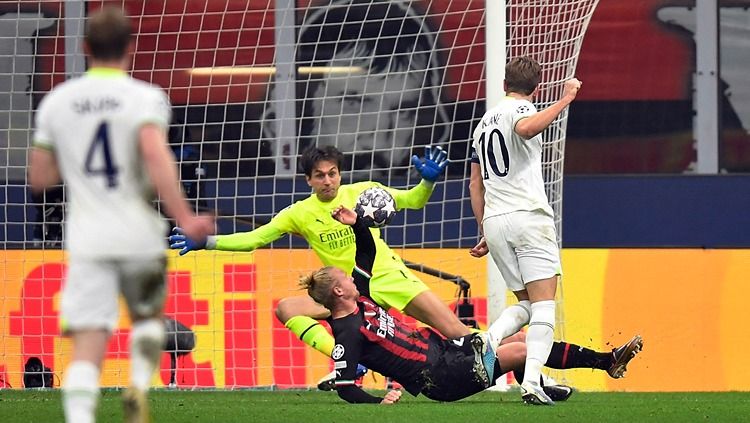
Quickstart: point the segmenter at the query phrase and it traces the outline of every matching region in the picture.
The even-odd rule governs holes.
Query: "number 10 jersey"
[[[519,211],[530,211],[539,210],[552,217],[553,211],[549,204],[544,188],[541,163],[542,155],[542,138],[540,134],[526,140],[516,133],[514,129],[519,120],[537,113],[534,105],[527,100],[505,97],[498,105],[485,113],[473,134],[473,145],[472,162],[480,165],[485,194],[484,219],[494,216]]]

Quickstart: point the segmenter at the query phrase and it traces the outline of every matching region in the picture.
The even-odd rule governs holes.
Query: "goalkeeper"
[[[250,232],[213,236],[197,242],[185,237],[178,227],[170,238],[171,248],[180,250],[180,255],[202,248],[231,251],[251,251],[268,244],[289,233],[303,236],[325,266],[335,266],[350,274],[355,264],[355,237],[351,227],[332,219],[331,212],[339,205],[353,208],[360,193],[370,187],[382,187],[392,194],[398,209],[419,209],[425,205],[433,191],[435,183],[449,163],[446,152],[440,147],[426,147],[425,158],[412,157],[412,163],[423,178],[418,185],[408,190],[395,189],[370,181],[341,185],[342,153],[332,146],[319,148],[314,146],[303,151],[300,162],[308,184],[313,191],[310,197],[295,203],[279,212],[270,222]],[[377,251],[371,283],[371,298],[386,309],[392,307],[434,328],[447,338],[456,338],[470,334],[470,329],[462,323],[446,304],[406,267],[401,258],[381,239],[379,229],[371,228]],[[335,340],[317,320],[327,318],[331,313],[307,295],[282,299],[276,309],[276,317],[305,343],[330,357]]]

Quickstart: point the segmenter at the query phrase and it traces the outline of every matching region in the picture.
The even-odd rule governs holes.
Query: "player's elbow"
[[[514,131],[521,137],[526,140],[530,139],[537,135],[540,131],[531,124],[528,119],[524,119],[516,124]]]
[[[469,184],[469,190],[471,195],[474,195],[481,192],[483,188],[483,184],[482,184],[481,180],[470,179]]]
[[[527,117],[522,118],[516,122],[513,128],[514,132],[521,137],[526,140],[530,139],[537,135],[545,129],[539,119],[540,114],[534,114]]]

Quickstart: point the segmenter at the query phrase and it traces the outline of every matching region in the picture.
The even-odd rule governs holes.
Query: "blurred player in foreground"
[[[312,298],[331,311],[330,322],[336,342],[332,356],[336,373],[336,389],[339,396],[350,403],[373,403],[392,404],[399,400],[402,392],[395,390],[388,391],[384,398],[372,396],[355,385],[357,362],[383,374],[394,378],[412,395],[422,394],[431,399],[441,401],[455,401],[477,393],[493,385],[500,375],[523,366],[526,356],[526,345],[522,342],[503,343],[494,351],[489,351],[482,335],[472,334],[446,340],[430,328],[411,329],[374,302],[370,296],[370,278],[377,251],[372,235],[353,211],[341,206],[332,211],[332,216],[343,224],[351,225],[356,238],[356,263],[351,276],[335,266],[324,267],[302,278],[300,284]],[[569,343],[555,343],[546,366],[559,369],[586,367],[605,370],[614,378],[622,377],[628,363],[642,348],[641,336],[635,336],[631,341],[609,353],[597,352]],[[550,394],[558,395],[559,400],[567,399],[571,392],[568,387],[554,387]]]
[[[521,386],[523,400],[531,404],[552,405],[553,401],[544,393],[539,384],[541,370],[552,348],[555,323],[555,294],[561,269],[553,211],[546,196],[542,174],[542,132],[558,117],[575,98],[582,84],[574,78],[565,82],[561,99],[539,113],[531,102],[536,93],[541,76],[541,66],[530,57],[513,58],[506,66],[505,81],[506,97],[495,107],[487,111],[474,131],[470,184],[470,194],[472,207],[483,237],[470,253],[477,258],[490,253],[508,287],[519,300],[518,304],[505,309],[498,320],[489,329],[489,343],[494,347],[504,338],[519,331],[524,325],[529,324],[526,341],[528,350],[525,367],[525,377]]]
[[[30,155],[29,179],[32,191],[38,192],[63,180],[67,185],[70,204],[66,230],[69,265],[61,301],[61,330],[73,340],[73,358],[66,370],[63,386],[63,403],[66,422],[93,423],[98,400],[100,372],[109,338],[118,321],[118,298],[121,293],[126,301],[132,323],[130,343],[131,364],[130,387],[123,395],[126,419],[131,422],[148,421],[146,395],[153,373],[160,361],[165,329],[161,316],[166,291],[163,237],[165,223],[151,203],[155,187],[168,214],[180,223],[188,237],[202,240],[215,229],[213,219],[192,214],[181,192],[173,157],[165,139],[171,112],[168,99],[160,89],[127,76],[132,49],[130,22],[119,9],[104,8],[90,16],[87,22],[84,48],[89,57],[89,69],[84,76],[59,85],[43,99],[36,116],[36,133]]]
[[[185,238],[178,228],[170,240],[172,248],[181,249],[180,255],[202,248],[235,251],[251,251],[275,241],[285,234],[296,234],[305,238],[324,265],[337,267],[350,273],[354,267],[355,245],[352,228],[333,219],[330,213],[340,204],[353,208],[359,195],[368,188],[378,186],[391,193],[398,209],[418,209],[424,207],[433,191],[435,183],[448,164],[447,153],[439,147],[427,147],[425,158],[412,157],[413,164],[423,178],[418,185],[408,190],[393,189],[371,181],[341,185],[342,153],[333,146],[308,148],[301,156],[300,162],[308,184],[314,192],[307,198],[297,202],[279,212],[270,222],[250,232],[214,236],[195,242]],[[445,336],[453,338],[468,335],[470,331],[437,295],[433,292],[406,267],[401,259],[381,238],[379,229],[371,228],[379,255],[374,264],[371,295],[373,300],[386,309],[393,307],[434,328]],[[330,315],[328,310],[305,295],[281,299],[276,311],[277,318],[305,343],[331,357],[334,344],[333,338],[316,319],[325,319]]]

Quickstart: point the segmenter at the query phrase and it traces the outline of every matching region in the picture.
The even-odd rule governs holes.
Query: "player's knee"
[[[521,342],[516,342],[511,344],[512,348],[511,353],[515,361],[525,362],[527,351],[526,344]]]
[[[131,344],[136,348],[143,350],[147,353],[158,353],[163,347],[166,337],[164,321],[161,319],[147,319],[135,322],[134,321],[131,332]]]
[[[502,343],[523,342],[525,342],[526,338],[526,336],[525,332],[521,331],[519,331],[512,335],[504,339],[503,339]]]

